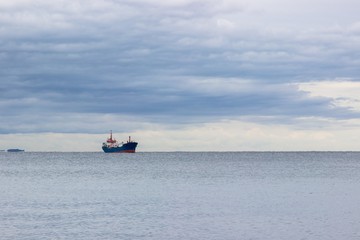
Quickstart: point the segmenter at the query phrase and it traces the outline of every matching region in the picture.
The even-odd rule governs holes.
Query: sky
[[[360,0],[255,0],[174,0],[170,1],[150,0],[11,0],[0,0],[0,149],[22,148],[28,151],[101,151],[101,145],[111,129],[118,141],[126,140],[129,135],[139,143],[138,151],[360,151],[360,18],[358,12]]]

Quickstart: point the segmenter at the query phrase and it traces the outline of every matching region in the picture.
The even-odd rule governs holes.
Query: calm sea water
[[[360,239],[360,153],[349,152],[263,153],[248,152],[232,153],[146,153],[124,154],[84,153],[28,153],[0,153],[0,239],[185,239],[275,239],[330,239],[343,240]]]

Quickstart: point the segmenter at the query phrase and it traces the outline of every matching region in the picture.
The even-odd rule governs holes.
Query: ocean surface
[[[323,239],[346,240],[360,240],[360,152],[237,152],[221,153],[207,152],[189,153],[185,152],[163,153],[110,154],[100,153],[12,153],[0,152],[0,239],[38,239],[152,239],[156,240],[187,239],[225,240],[230,239],[288,240]]]

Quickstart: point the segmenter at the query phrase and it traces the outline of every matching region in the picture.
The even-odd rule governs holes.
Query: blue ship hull
[[[20,149],[8,149],[7,152],[24,152],[24,150]]]
[[[115,147],[111,147],[103,146],[102,148],[105,153],[134,153],[138,144],[137,142],[129,142],[127,143],[126,143],[121,146]]]

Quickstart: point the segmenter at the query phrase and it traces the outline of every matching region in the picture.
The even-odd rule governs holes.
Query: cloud
[[[133,129],[145,129],[149,126],[145,122],[160,123],[165,123],[172,126],[202,122],[242,118],[249,120],[257,121],[262,117],[270,116],[280,122],[289,122],[290,118],[309,117],[328,117],[342,119],[356,114],[342,106],[335,108],[332,104],[332,99],[326,96],[311,96],[301,88],[299,92],[297,85],[285,84],[266,84],[246,79],[200,78],[191,77],[156,80],[155,85],[153,81],[136,81],[125,84],[121,82],[103,81],[98,85],[95,80],[92,84],[78,76],[77,81],[66,80],[66,76],[53,83],[50,75],[45,78],[31,79],[27,82],[10,81],[13,85],[0,102],[0,109],[8,114],[1,119],[1,132],[5,133],[14,132],[86,132],[99,133],[104,131],[104,125],[120,130]],[[9,127],[8,122],[12,122],[14,124]]]
[[[360,82],[353,81],[349,80],[340,80],[336,81],[322,81],[302,83],[298,85],[300,90],[309,92],[310,95],[314,97],[323,97],[330,98],[334,107],[338,106],[350,109],[352,111],[356,112],[360,112],[360,99],[359,95],[360,89]]]
[[[73,1],[15,0],[0,2],[0,111],[7,114],[1,118],[0,133],[35,133],[39,132],[100,133],[114,125],[119,131],[134,130],[136,125],[144,131],[154,124],[161,124],[176,129],[194,124],[239,119],[263,123],[261,119],[272,119],[272,123],[285,124],[298,124],[299,119],[319,118],[339,120],[358,118],[357,98],[344,92],[341,96],[319,91],[326,84],[310,85],[322,78],[339,85],[338,79],[356,79],[359,74],[359,25],[356,1],[334,1],[330,4],[322,0],[290,3],[282,0],[239,1],[231,0],[215,1],[193,0],[159,1],[152,0],[118,1],[77,0]]]

